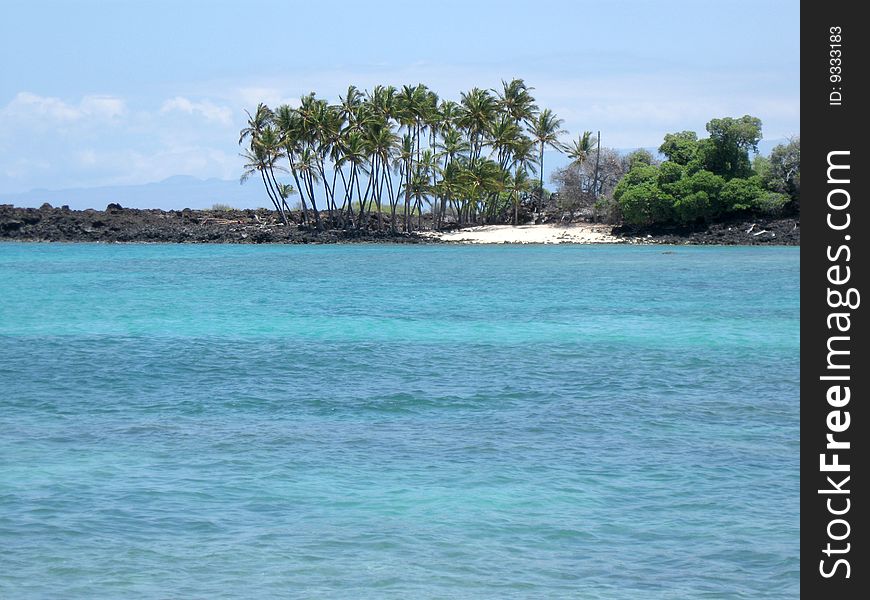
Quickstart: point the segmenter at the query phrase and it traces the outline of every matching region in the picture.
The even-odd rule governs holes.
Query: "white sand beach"
[[[576,224],[566,225],[542,224],[517,226],[505,225],[495,225],[477,226],[449,232],[434,232],[423,234],[439,238],[445,241],[475,244],[495,244],[508,243],[525,244],[529,243],[544,244],[572,243],[579,244],[606,243],[618,243],[624,241],[610,234],[612,226],[600,224]]]

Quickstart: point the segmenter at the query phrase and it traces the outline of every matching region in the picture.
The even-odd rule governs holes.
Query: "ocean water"
[[[612,246],[241,246],[0,244],[0,597],[5,598],[795,598],[799,592],[799,251],[795,248]]]

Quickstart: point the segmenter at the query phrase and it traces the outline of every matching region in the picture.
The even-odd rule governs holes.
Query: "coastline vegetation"
[[[708,223],[740,213],[773,213],[790,210],[796,213],[799,209],[800,175],[800,141],[798,136],[776,147],[768,158],[759,155],[751,162],[748,152],[755,151],[761,138],[761,120],[747,115],[737,119],[728,117],[712,120],[705,125],[710,137],[699,140],[695,132],[687,131],[667,134],[658,151],[667,159],[659,164],[649,155],[634,155],[628,171],[615,187],[612,196],[624,222],[635,225]]]
[[[401,87],[377,86],[369,93],[350,86],[334,105],[312,93],[303,97],[298,109],[285,105],[273,109],[260,103],[240,133],[239,145],[244,145],[245,170],[241,180],[259,176],[270,199],[286,224],[289,196],[299,194],[304,225],[318,228],[370,229],[410,232],[423,228],[423,212],[429,212],[433,229],[443,228],[449,215],[458,225],[500,222],[518,222],[519,204],[534,196],[540,206],[545,148],[561,149],[562,121],[549,109],[538,109],[529,87],[520,79],[504,82],[501,90],[474,89],[462,93],[459,102],[444,100],[423,84]],[[279,182],[278,173],[289,173],[293,184]]]
[[[477,88],[461,93],[459,102],[444,99],[424,85],[380,86],[364,92],[352,86],[332,104],[312,93],[302,97],[298,107],[258,105],[239,135],[245,161],[242,182],[257,176],[284,225],[294,207],[300,209],[303,227],[320,230],[335,229],[409,233],[423,229],[496,223],[518,224],[535,213],[556,209],[610,223],[649,226],[663,224],[686,225],[710,223],[744,213],[773,215],[799,211],[800,137],[776,147],[768,158],[757,154],[762,122],[753,116],[715,118],[705,125],[709,136],[700,140],[693,130],[666,134],[658,150],[660,159],[642,148],[626,155],[600,145],[601,135],[586,131],[567,144],[561,143],[563,121],[547,108],[540,109],[523,79],[512,79],[496,91]],[[558,186],[557,202],[547,201],[543,178],[544,152],[548,147],[567,154],[572,162],[551,177]],[[291,208],[289,198],[299,196]]]

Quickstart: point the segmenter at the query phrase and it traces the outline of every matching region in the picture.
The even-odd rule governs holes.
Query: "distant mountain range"
[[[25,192],[9,194],[0,194],[0,204],[11,204],[22,207],[38,207],[47,202],[54,206],[68,205],[72,209],[81,210],[90,208],[103,209],[110,203],[116,203],[127,208],[158,208],[166,210],[197,209],[209,208],[215,204],[225,204],[237,208],[271,207],[271,203],[258,179],[241,186],[238,180],[202,179],[185,175],[176,175],[158,182],[138,185],[112,186],[56,190],[36,189]],[[545,152],[545,187],[549,187],[549,177],[552,172],[567,165],[569,161],[566,156],[557,152]],[[768,155],[772,148],[786,140],[763,140],[759,145],[760,154]],[[291,205],[298,201],[298,196],[290,200]],[[656,148],[646,148],[654,153]]]

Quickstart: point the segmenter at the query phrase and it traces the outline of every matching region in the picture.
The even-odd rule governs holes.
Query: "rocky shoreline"
[[[275,212],[264,209],[232,210],[189,210],[175,211],[127,209],[112,203],[104,210],[71,210],[67,207],[56,208],[46,204],[39,208],[23,208],[0,204],[0,241],[47,242],[158,243],[226,243],[249,244],[275,243],[290,244],[321,243],[444,243],[438,236],[370,231],[345,230],[313,231],[300,227],[300,215],[292,213],[289,227],[280,222]],[[615,226],[611,232],[618,243],[749,245],[800,245],[800,230],[798,218],[743,218],[706,226],[684,227],[643,227]]]
[[[644,227],[621,225],[613,228],[612,234],[627,241],[637,243],[712,245],[777,245],[800,246],[800,224],[799,217],[742,217],[705,225],[685,226],[669,226],[663,225]]]
[[[126,209],[111,203],[106,210],[71,210],[67,207],[55,208],[47,204],[37,209],[0,205],[0,241],[136,243],[224,243],[247,244],[279,243],[288,244],[356,242],[361,243],[426,243],[434,240],[415,235],[393,234],[389,232],[332,230],[319,232],[301,228],[299,222],[281,223],[276,212],[265,209],[231,210],[197,210],[165,211],[158,209]],[[298,219],[299,215],[289,215]]]

